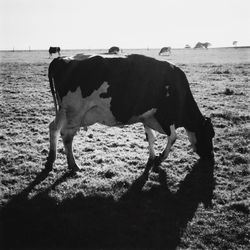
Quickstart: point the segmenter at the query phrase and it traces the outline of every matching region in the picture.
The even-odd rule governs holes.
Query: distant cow
[[[203,43],[199,42],[195,45],[194,49],[208,49],[209,46],[211,46],[211,43],[207,42]]]
[[[120,48],[115,46],[111,47],[108,51],[109,54],[116,54],[120,52]]]
[[[159,55],[170,55],[171,53],[171,47],[164,47],[160,50]]]
[[[59,57],[60,55],[60,47],[50,47],[49,49],[49,53],[51,57],[53,53],[58,53]]]
[[[161,61],[141,55],[132,54],[127,56],[109,55],[78,55],[74,57],[59,57],[53,60],[49,67],[49,82],[55,106],[56,116],[49,126],[50,132],[50,149],[46,164],[46,169],[51,170],[56,157],[58,135],[61,134],[65,149],[69,169],[75,171],[79,170],[74,158],[72,148],[73,137],[81,126],[86,128],[97,122],[108,126],[121,126],[141,122],[144,126],[149,146],[149,158],[144,173],[147,179],[150,168],[156,169],[168,156],[171,148],[177,138],[176,129],[181,126],[185,128],[193,148],[202,159],[213,159],[213,142],[214,132],[211,120],[202,115],[192,95],[187,78],[182,70],[169,62]],[[153,147],[155,140],[154,131],[168,135],[168,140],[165,150],[157,157]]]

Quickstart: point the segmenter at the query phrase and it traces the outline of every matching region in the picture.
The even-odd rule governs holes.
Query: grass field
[[[47,51],[18,52],[0,52],[0,110],[1,114],[0,133],[0,222],[1,227],[0,249],[7,249],[186,249],[250,249],[250,225],[249,221],[250,201],[249,194],[250,190],[249,165],[250,115],[249,103],[250,97],[250,49],[210,49],[208,50],[173,50],[170,57],[158,57],[158,50],[144,50],[124,51],[138,53],[174,62],[186,72],[193,93],[202,113],[211,117],[216,133],[214,140],[215,158],[214,167],[199,161],[197,155],[193,153],[183,129],[177,130],[178,138],[167,160],[161,165],[166,174],[151,173],[148,181],[142,190],[135,189],[136,182],[143,170],[148,157],[148,153],[143,126],[139,124],[122,128],[108,128],[98,124],[90,127],[88,131],[81,130],[75,138],[74,154],[82,170],[73,177],[67,170],[66,159],[61,139],[59,143],[59,153],[53,171],[49,173],[42,171],[48,151],[49,142],[48,126],[55,114],[47,76],[48,66],[50,62]],[[156,150],[159,154],[167,142],[166,136],[157,134]],[[78,53],[80,51],[62,51],[66,55]]]

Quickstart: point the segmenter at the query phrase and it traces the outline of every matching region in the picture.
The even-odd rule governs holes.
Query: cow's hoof
[[[48,160],[45,164],[45,170],[50,172],[51,170],[52,172],[53,164],[53,163],[49,161]]]
[[[140,176],[140,177],[136,179],[132,185],[131,191],[132,190],[137,193],[138,192],[140,192],[147,181],[148,179],[148,174],[144,173]]]
[[[161,153],[160,155],[155,157],[154,160],[153,166],[154,164],[153,168],[153,171],[158,172],[158,169],[163,160],[162,157]]]

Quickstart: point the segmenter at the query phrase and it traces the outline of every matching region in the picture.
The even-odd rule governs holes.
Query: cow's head
[[[213,158],[214,154],[213,153],[213,138],[215,135],[215,134],[212,123],[210,118],[205,117],[204,122],[196,133],[196,140],[197,138],[196,147],[196,151],[199,156],[204,159],[211,158]]]

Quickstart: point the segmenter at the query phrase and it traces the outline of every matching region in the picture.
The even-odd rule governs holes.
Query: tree
[[[204,43],[203,44],[203,45],[206,49],[213,44],[210,44],[212,43],[206,42]]]

